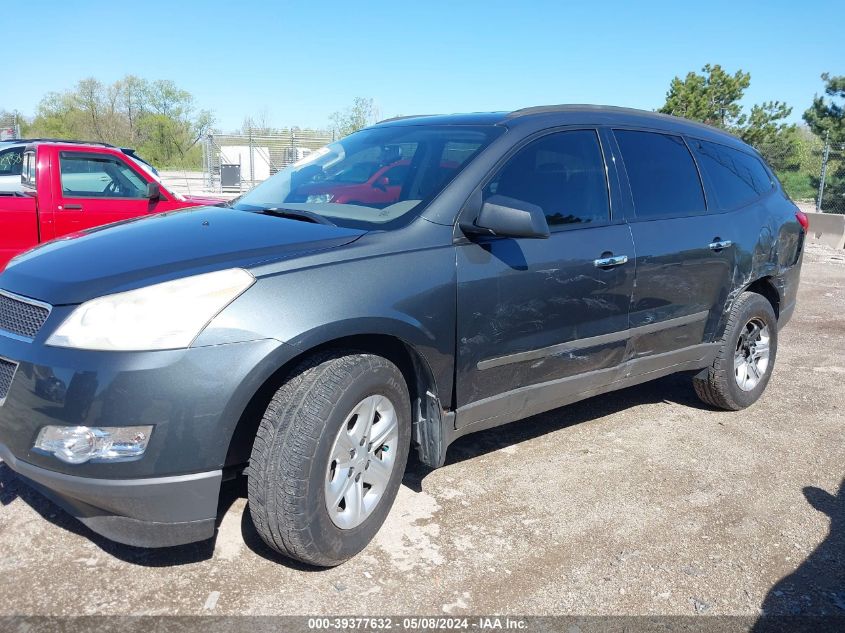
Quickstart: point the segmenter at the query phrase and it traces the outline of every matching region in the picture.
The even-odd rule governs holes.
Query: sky
[[[92,76],[109,83],[131,73],[148,79],[169,79],[193,94],[198,106],[215,112],[216,128],[228,131],[240,128],[245,116],[265,112],[272,127],[327,127],[331,113],[349,106],[356,96],[373,98],[382,116],[501,110],[556,103],[595,103],[654,109],[661,107],[671,79],[715,62],[732,72],[740,68],[752,75],[744,105],[779,99],[794,107],[791,119],[796,122],[823,86],[820,73],[845,74],[845,2],[808,0],[797,2],[617,2],[612,0],[572,3],[560,1],[389,1],[173,0],[30,0],[20,63],[4,64],[0,89],[0,108],[31,115],[46,92],[68,90],[81,78]]]

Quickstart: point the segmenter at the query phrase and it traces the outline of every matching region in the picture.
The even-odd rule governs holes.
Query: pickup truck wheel
[[[703,402],[727,410],[739,410],[750,406],[762,395],[770,378],[774,365],[777,348],[777,320],[771,305],[764,296],[751,292],[744,292],[736,301],[732,307],[718,353],[711,367],[694,377],[693,382],[696,393]]]
[[[352,351],[323,352],[306,360],[274,395],[261,421],[253,447],[248,474],[248,495],[251,517],[260,536],[274,551],[306,563],[326,567],[340,564],[362,550],[379,530],[391,507],[403,477],[409,449],[411,429],[411,405],[407,387],[399,369],[384,357]]]

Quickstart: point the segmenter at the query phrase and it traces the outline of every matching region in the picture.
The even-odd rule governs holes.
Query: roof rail
[[[76,144],[93,145],[112,148],[117,147],[108,143],[96,141],[90,141],[70,139],[52,138],[23,138],[21,139],[7,139],[1,142],[14,143],[26,143],[26,144],[47,142],[58,143]]]
[[[527,115],[560,112],[589,110],[636,114],[657,114],[653,112],[639,109],[616,106],[591,104],[550,104],[552,105],[531,106],[515,110],[507,114],[507,118],[514,118]]]
[[[436,116],[432,114],[418,114],[414,115],[402,115],[389,118],[378,121],[376,125],[384,123],[391,122],[408,119],[425,117]]]

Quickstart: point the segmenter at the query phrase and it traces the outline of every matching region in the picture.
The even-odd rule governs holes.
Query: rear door
[[[629,358],[668,353],[709,341],[731,287],[734,267],[734,251],[731,241],[731,230],[724,215],[709,213],[701,178],[692,154],[682,136],[667,133],[629,129],[617,129],[613,132],[624,169],[635,214],[629,220],[636,248],[636,281],[630,315],[631,335]]]
[[[54,217],[57,236],[162,210],[159,201],[146,198],[147,179],[125,161],[110,153],[58,150],[58,166],[54,169],[55,211]]]
[[[567,378],[595,371],[615,368],[623,358],[634,275],[631,232],[615,208],[611,214],[608,174],[598,133],[594,128],[551,132],[531,141],[516,151],[484,186],[482,196],[508,196],[542,207],[552,232],[549,239],[475,238],[457,245],[458,306],[456,391],[459,428],[498,418],[515,419],[526,398],[553,400],[568,390]]]

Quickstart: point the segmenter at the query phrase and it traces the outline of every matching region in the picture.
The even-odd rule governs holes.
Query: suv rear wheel
[[[253,448],[248,475],[249,508],[256,529],[267,544],[280,553],[306,563],[321,566],[336,566],[361,551],[381,527],[394,501],[405,470],[411,434],[410,398],[403,376],[395,365],[383,357],[351,351],[339,351],[319,354],[305,361],[275,394],[261,422]]]
[[[762,394],[769,380],[774,366],[777,348],[777,319],[770,303],[764,296],[751,292],[744,292],[736,301],[732,307],[718,353],[711,367],[694,377],[693,382],[696,393],[702,401],[715,407],[730,410],[740,410],[753,404]]]

